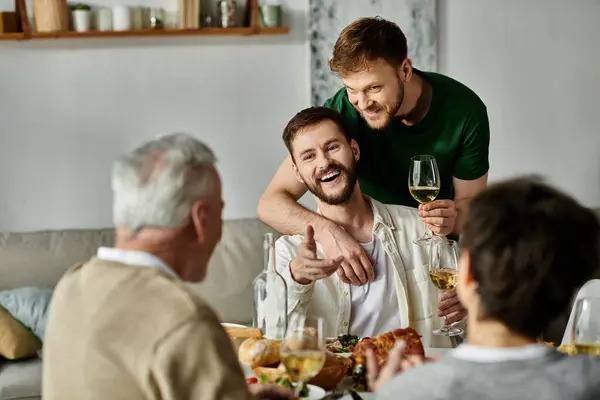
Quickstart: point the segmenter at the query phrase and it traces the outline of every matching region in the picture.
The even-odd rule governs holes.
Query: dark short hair
[[[407,57],[407,38],[397,24],[379,17],[369,17],[356,20],[342,30],[333,50],[333,57],[329,62],[330,70],[341,77],[364,70],[368,67],[369,63],[381,58],[394,67],[399,67]]]
[[[338,128],[340,132],[344,135],[349,143],[351,139],[344,118],[340,113],[333,109],[319,106],[320,107],[312,107],[304,109],[297,113],[288,123],[284,129],[283,136],[283,140],[290,154],[293,159],[293,153],[292,142],[297,134],[301,131],[309,127],[312,127],[328,120],[334,122]]]
[[[473,278],[477,283],[482,308],[480,317],[501,322],[512,331],[530,338],[538,338],[550,322],[567,310],[575,291],[595,274],[599,265],[600,225],[596,215],[589,209],[584,207],[571,197],[544,183],[538,177],[526,177],[505,181],[491,186],[471,200],[461,237],[461,248],[469,252]]]

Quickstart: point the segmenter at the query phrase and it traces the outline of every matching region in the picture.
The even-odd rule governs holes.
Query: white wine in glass
[[[293,315],[290,320],[287,332],[281,348],[281,359],[291,380],[295,382],[296,394],[299,398],[304,383],[315,377],[322,369],[326,360],[326,353],[325,342],[323,336],[323,318],[317,318],[308,319],[297,315]]]
[[[586,297],[578,299],[575,305],[575,314],[573,322],[572,341],[576,354],[586,354],[596,356],[600,356],[600,298],[596,297]]]
[[[435,286],[442,291],[456,288],[457,271],[445,268],[439,268],[437,269],[431,269],[429,272],[430,277]]]
[[[437,198],[440,190],[440,179],[439,172],[435,158],[430,155],[419,155],[411,158],[410,163],[408,182],[409,190],[412,197],[421,204],[425,204],[431,202]],[[438,238],[433,236],[428,229],[423,236],[414,240],[414,244],[427,245]]]
[[[455,288],[457,284],[458,268],[458,261],[459,255],[457,242],[453,240],[441,239],[438,241],[432,241],[430,245],[429,276],[431,280],[436,287],[442,291],[450,290]],[[445,325],[441,328],[433,331],[433,335],[446,336],[456,336],[461,334],[465,331],[458,327]]]

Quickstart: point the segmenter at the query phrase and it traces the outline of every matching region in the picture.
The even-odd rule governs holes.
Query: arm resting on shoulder
[[[454,233],[460,234],[466,213],[467,213],[470,200],[487,186],[488,172],[481,177],[474,180],[462,180],[457,178],[453,178],[453,182],[455,191],[455,201],[457,212],[457,216],[454,231]]]
[[[315,239],[318,241],[324,231],[325,232],[332,223],[325,218],[309,210],[298,204],[298,200],[307,192],[306,186],[296,178],[293,168],[292,158],[288,155],[279,168],[259,200],[257,211],[259,218],[265,223],[280,233],[287,235],[304,234],[307,224],[312,225],[315,232]]]
[[[155,397],[170,400],[249,399],[253,398],[247,387],[242,369],[234,352],[229,338],[219,323],[215,316],[207,315],[185,322],[159,343],[151,367],[151,380],[153,380],[153,389],[157,392]]]
[[[457,217],[453,233],[460,234],[468,206],[470,200],[487,186],[489,167],[489,154],[490,132],[489,121],[485,105],[480,101],[472,107],[466,120],[463,132],[461,151],[453,175],[453,181],[455,192],[455,200],[457,211]]]

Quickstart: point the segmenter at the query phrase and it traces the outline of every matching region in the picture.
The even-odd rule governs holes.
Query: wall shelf
[[[15,0],[15,9],[21,24],[22,32],[18,33],[0,33],[0,41],[22,41],[56,39],[109,38],[164,37],[203,36],[253,36],[284,35],[289,33],[289,27],[264,28],[260,26],[259,19],[258,0],[246,0],[246,6],[249,12],[249,27],[227,28],[169,29],[149,29],[125,31],[97,31],[77,32],[73,31],[53,32],[34,32],[27,16],[26,0]]]
[[[288,33],[289,27],[266,28],[240,27],[238,28],[211,28],[189,29],[154,29],[123,31],[99,31],[77,32],[72,31],[58,32],[32,32],[29,37],[24,33],[16,33],[0,34],[0,41],[18,41],[27,40],[62,39],[101,38],[121,38],[144,37],[167,37],[190,36],[254,36],[283,35]]]

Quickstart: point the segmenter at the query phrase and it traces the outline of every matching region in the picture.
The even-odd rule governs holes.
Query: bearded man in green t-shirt
[[[351,135],[359,144],[362,158],[358,166],[358,180],[363,193],[385,203],[419,207],[419,214],[427,226],[435,235],[460,234],[461,221],[468,207],[469,200],[486,186],[488,173],[489,126],[486,107],[474,92],[462,84],[444,75],[416,70],[407,56],[407,41],[402,31],[395,23],[379,18],[361,18],[348,26],[342,31],[335,45],[329,65],[332,71],[342,78],[344,87],[325,102],[325,106],[335,109],[344,117]],[[374,277],[372,265],[360,246],[341,226],[301,206],[297,202],[308,189],[295,178],[292,161],[288,155],[260,199],[258,213],[261,220],[284,234],[302,234],[309,223],[314,227],[316,241],[320,243],[328,257],[344,259],[338,272],[343,281],[354,284],[362,284]],[[434,155],[440,174],[440,191],[436,201],[420,205],[411,197],[408,187],[409,160],[416,155]],[[325,180],[328,171],[322,171]]]

